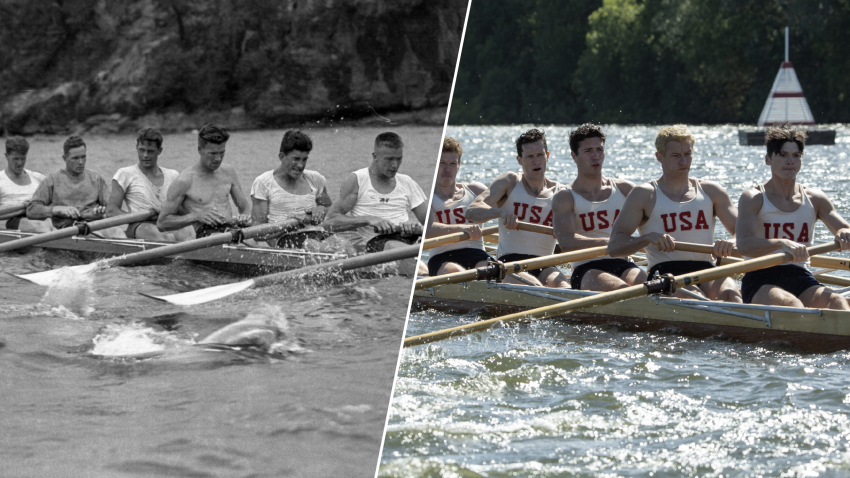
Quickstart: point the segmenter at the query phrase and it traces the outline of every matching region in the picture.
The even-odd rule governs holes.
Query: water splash
[[[95,310],[91,305],[93,294],[93,276],[86,273],[80,273],[68,267],[56,270],[55,278],[50,283],[45,294],[41,300],[41,304],[58,308],[63,308],[78,316],[87,317]]]
[[[161,355],[167,349],[179,346],[182,341],[166,331],[159,331],[140,323],[130,324],[111,324],[105,327],[93,340],[94,346],[91,352],[92,355],[107,357],[126,357],[143,358]]]

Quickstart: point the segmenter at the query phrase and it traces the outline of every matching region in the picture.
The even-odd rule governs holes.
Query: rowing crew
[[[409,176],[398,173],[403,157],[403,142],[397,134],[389,132],[377,135],[370,165],[348,175],[343,182],[339,201],[334,203],[328,195],[325,176],[305,168],[313,145],[309,136],[299,131],[286,131],[281,142],[278,167],[262,174],[253,181],[249,201],[242,190],[236,169],[223,163],[229,133],[220,125],[206,124],[198,133],[198,162],[181,172],[158,166],[164,138],[157,130],[149,128],[139,131],[136,140],[137,164],[119,169],[113,177],[111,188],[99,174],[86,169],[87,145],[80,136],[71,136],[63,144],[64,168],[47,176],[24,168],[30,144],[22,137],[11,137],[6,140],[7,167],[0,175],[0,206],[25,204],[25,214],[6,220],[6,228],[39,233],[70,226],[77,222],[151,211],[151,219],[100,231],[104,237],[142,239],[162,241],[186,241],[237,227],[296,219],[302,226],[295,232],[288,231],[261,238],[273,247],[301,248],[307,239],[325,240],[335,233],[358,249],[372,252],[400,247],[416,242],[421,235],[427,207],[425,193]],[[231,201],[238,211],[233,214]]]
[[[470,240],[432,249],[428,267],[430,275],[440,275],[484,266],[491,257],[484,251],[480,224],[498,218],[498,261],[509,262],[554,254],[557,245],[562,253],[607,245],[607,255],[571,263],[572,274],[568,280],[556,266],[533,270],[506,277],[505,282],[609,292],[638,284],[657,274],[679,275],[714,268],[714,259],[739,253],[750,259],[781,251],[791,255],[794,262],[745,274],[740,291],[731,276],[688,287],[689,292],[713,300],[785,306],[850,310],[846,299],[819,283],[808,269],[809,259],[806,247],[813,244],[815,223],[819,218],[834,236],[842,251],[850,249],[850,224],[840,216],[824,192],[797,184],[806,138],[805,132],[786,125],[765,130],[765,162],[771,169],[771,179],[743,193],[736,208],[726,190],[717,182],[690,177],[695,138],[683,125],[662,128],[655,139],[656,157],[663,171],[660,178],[637,186],[629,181],[603,176],[606,136],[598,126],[586,123],[570,133],[570,148],[578,176],[567,186],[545,176],[550,154],[543,131],[529,129],[516,140],[517,160],[523,172],[508,172],[498,176],[488,188],[479,183],[460,184],[456,180],[463,152],[460,143],[451,137],[444,140],[426,236],[430,238],[466,231]],[[713,245],[713,255],[681,251],[675,248],[676,241]],[[518,220],[553,227],[554,237],[518,229]],[[629,256],[643,249],[647,252],[647,274],[634,263]],[[723,224],[732,238],[713,240],[717,219]],[[677,292],[677,296],[687,298],[687,293]]]

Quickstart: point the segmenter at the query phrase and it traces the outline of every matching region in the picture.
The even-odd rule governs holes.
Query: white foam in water
[[[49,284],[41,304],[64,308],[79,316],[87,317],[94,309],[90,306],[93,289],[93,280],[91,274],[79,273],[69,268],[65,267],[58,270],[55,279]]]
[[[94,355],[109,357],[126,357],[131,356],[138,357],[158,355],[166,349],[168,344],[176,340],[167,332],[158,331],[140,324],[111,324],[93,339],[94,346],[91,352]]]

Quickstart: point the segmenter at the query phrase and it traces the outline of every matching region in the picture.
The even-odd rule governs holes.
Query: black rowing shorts
[[[614,258],[610,259],[600,259],[585,263],[580,265],[573,270],[570,279],[571,288],[577,290],[581,290],[581,282],[585,274],[592,269],[598,270],[615,276],[620,278],[624,272],[632,268],[640,269],[634,263],[621,258]]]
[[[705,261],[668,261],[655,264],[648,272],[648,279],[651,280],[657,270],[662,275],[668,273],[670,273],[676,276],[684,274],[689,274],[698,271],[709,269],[715,267],[711,262]]]
[[[776,286],[792,294],[798,298],[808,289],[813,286],[817,286],[821,285],[809,270],[803,268],[795,265],[787,264],[771,267],[746,273],[743,277],[742,282],[742,294],[744,303],[750,304],[753,297],[763,285],[771,285]]]
[[[442,265],[449,262],[455,263],[468,270],[474,268],[476,264],[482,261],[487,261],[492,258],[483,250],[475,248],[464,248],[441,253],[429,258],[428,264],[429,276],[437,276],[439,270]]]

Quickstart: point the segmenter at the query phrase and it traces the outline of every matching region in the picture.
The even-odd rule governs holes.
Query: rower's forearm
[[[451,234],[461,232],[465,232],[467,225],[461,224],[452,224],[450,225],[437,223],[433,223],[427,227],[425,237],[426,239],[445,236]]]
[[[322,223],[322,227],[329,232],[343,232],[357,229],[363,227],[369,226],[374,217],[368,216],[351,217],[339,214],[327,219]]]
[[[736,248],[742,256],[757,257],[769,254],[782,247],[782,241],[778,239],[766,239],[754,237],[750,237],[743,239],[736,240]]]
[[[607,251],[609,256],[614,257],[624,257],[629,256],[639,251],[647,246],[650,242],[645,236],[633,237],[629,235],[619,234],[617,238],[613,238],[609,241]]]
[[[32,219],[39,220],[51,218],[53,217],[52,210],[52,206],[44,204],[39,201],[33,201],[27,206],[26,213],[27,218]]]
[[[193,214],[179,215],[172,214],[168,215],[159,214],[156,225],[161,232],[175,231],[194,224],[197,220]]]
[[[574,238],[567,240],[558,240],[558,244],[563,252],[567,252],[603,246],[607,246],[609,242],[608,238],[592,238],[581,236],[575,236]]]
[[[500,218],[504,215],[502,209],[491,207],[485,204],[480,206],[471,205],[467,210],[465,214],[466,219],[472,222],[482,224],[494,219]]]

